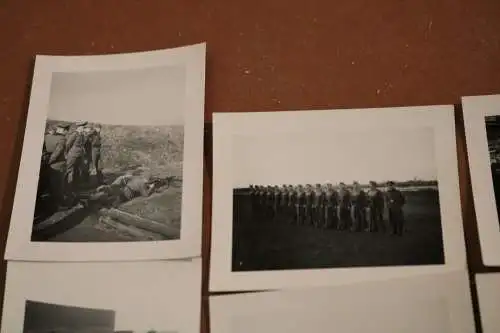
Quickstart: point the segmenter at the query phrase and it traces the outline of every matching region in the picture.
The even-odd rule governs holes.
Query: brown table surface
[[[207,135],[209,139],[211,112],[250,111],[269,111],[294,109],[355,108],[439,104],[459,104],[461,96],[500,93],[500,2],[496,0],[429,0],[417,1],[383,0],[294,1],[286,0],[251,1],[217,0],[154,0],[144,1],[132,0],[110,1],[94,0],[54,1],[0,0],[0,151],[4,162],[0,164],[0,225],[1,242],[5,244],[19,162],[35,54],[82,55],[138,51],[169,48],[207,41],[206,111]],[[457,143],[462,203],[470,273],[493,271],[484,267],[481,261],[468,167],[461,109],[457,106]],[[210,140],[206,140],[206,155],[204,243],[203,306],[202,331],[207,332],[208,320],[207,291],[210,226]],[[1,271],[4,280],[5,270],[4,264]]]

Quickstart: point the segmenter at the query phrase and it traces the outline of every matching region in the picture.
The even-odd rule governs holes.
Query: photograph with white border
[[[452,273],[441,273],[425,276],[355,284],[344,286],[318,287],[276,291],[213,296],[210,297],[210,323],[212,332],[225,333],[237,332],[242,333],[260,332],[291,333],[309,332],[313,333],[336,332],[362,333],[366,332],[381,333],[465,333],[476,332],[468,277],[466,271],[457,271]]]
[[[500,206],[500,95],[487,95],[483,96],[470,96],[462,98],[463,115],[472,190],[483,264],[487,266],[500,266],[500,222],[498,213]]]
[[[201,259],[143,262],[125,262],[107,263],[101,262],[83,263],[43,263],[8,262],[1,333],[22,332],[43,332],[53,332],[47,329],[71,329],[56,332],[99,332],[88,329],[90,325],[97,325],[108,329],[112,326],[113,330],[108,332],[127,332],[140,333],[155,332],[198,333],[200,329],[201,301]],[[80,319],[69,323],[68,315]],[[61,317],[62,312],[66,313],[65,318]]]
[[[6,260],[52,261],[114,261],[191,258],[201,255],[203,158],[205,43],[171,49],[123,54],[83,56],[36,56],[26,128],[5,256]]]
[[[330,285],[441,272],[465,267],[465,249],[461,213],[453,106],[426,106],[418,107],[348,110],[333,110],[256,113],[215,113],[213,119],[213,192],[210,291],[255,290],[308,286]]]
[[[500,307],[500,273],[482,273],[475,275],[477,293],[482,333],[495,333],[500,332],[500,318],[498,314]]]

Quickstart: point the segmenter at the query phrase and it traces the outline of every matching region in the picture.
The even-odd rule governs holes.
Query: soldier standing
[[[287,193],[288,191],[287,200],[287,207],[286,209],[288,217],[290,220],[290,224],[292,224],[297,221],[297,216],[295,206],[297,196],[297,192],[293,185],[288,185],[288,188]]]
[[[366,214],[367,200],[366,193],[362,189],[359,183],[357,181],[353,182],[351,196],[351,219],[353,224],[350,231],[362,231],[365,229],[366,219]]]
[[[324,220],[325,222],[323,227],[328,228],[336,226],[335,219],[336,214],[337,198],[336,193],[332,185],[328,183],[326,190],[325,196],[324,215]]]
[[[386,204],[388,211],[388,216],[389,222],[392,228],[392,233],[396,235],[402,236],[404,227],[404,216],[403,207],[406,202],[406,200],[402,192],[395,188],[394,183],[391,181],[387,183],[386,200]]]
[[[88,122],[78,122],[76,125],[77,127],[75,131],[69,135],[66,144],[66,176],[68,184],[69,190],[74,198],[76,193],[80,186],[83,160],[85,151],[84,146],[85,142],[85,138],[83,133],[84,127]]]
[[[255,217],[255,196],[256,189],[253,184],[249,185],[249,202],[252,218],[256,218]]]
[[[273,219],[274,221],[278,221],[280,217],[280,209],[281,195],[281,191],[280,187],[276,185],[273,189],[272,203]]]
[[[274,217],[273,215],[274,211],[273,207],[274,191],[273,187],[269,185],[268,184],[266,191],[266,217],[268,221],[272,221]]]
[[[59,124],[56,128],[55,133],[47,135],[45,142],[46,151],[48,158],[47,163],[49,167],[48,171],[49,173],[50,185],[49,185],[51,197],[53,198],[54,208],[57,209],[60,207],[65,205],[65,189],[65,181],[66,163],[65,158],[66,134],[70,124]]]
[[[44,139],[44,143],[46,147],[47,152],[53,152],[57,143],[59,140],[60,135],[55,135],[58,129],[60,133],[62,129],[63,130],[67,131],[70,125],[66,125],[61,123],[57,125],[54,129],[50,128],[45,135]]]
[[[324,197],[325,197],[321,187],[321,184],[316,184],[313,195],[313,202],[312,209],[313,223],[315,227],[319,227],[324,225],[323,217]]]
[[[259,194],[259,212],[260,218],[261,220],[265,220],[267,217],[267,205],[266,207],[267,201],[267,190],[265,186],[259,186],[260,189]]]
[[[305,193],[304,189],[302,185],[298,185],[295,203],[297,223],[297,225],[301,225],[304,224],[305,220],[305,208],[306,206]]]
[[[92,127],[86,126],[83,131],[84,139],[84,151],[81,166],[81,182],[85,184],[89,184],[90,176],[90,170],[92,163],[92,147],[91,138],[93,134]]]
[[[283,221],[287,221],[288,217],[287,205],[288,201],[288,196],[289,194],[287,185],[282,185],[280,192],[280,198],[279,209],[281,218]]]
[[[98,185],[103,183],[103,177],[101,167],[101,148],[102,144],[101,133],[101,125],[97,124],[93,129],[93,133],[91,137],[91,154],[92,168],[95,173]]]
[[[314,194],[311,183],[306,185],[305,202],[305,216],[306,224],[311,225],[313,224],[312,206],[313,204]]]
[[[351,195],[345,184],[342,181],[339,185],[338,197],[337,208],[337,230],[343,230],[350,227],[348,222],[350,214],[351,204]]]
[[[377,188],[377,183],[374,181],[370,181],[370,188],[368,191],[368,201],[367,214],[369,223],[368,228],[369,231],[374,232],[380,231],[384,232],[385,228],[383,215],[384,205],[384,196],[382,192]]]

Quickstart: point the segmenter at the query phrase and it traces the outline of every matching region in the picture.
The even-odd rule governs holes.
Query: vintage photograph
[[[131,332],[136,333],[191,333],[200,331],[201,277],[201,257],[190,260],[171,260],[73,263],[59,262],[33,262],[9,261],[7,271],[2,312],[1,333],[19,332],[23,332],[44,333],[54,332],[65,333]],[[169,296],[158,298],[159,294]]]
[[[200,255],[203,178],[203,151],[205,43],[171,49],[119,54],[88,56],[53,56],[37,55],[22,151],[5,255],[10,260],[47,261],[109,261],[189,258]]]
[[[139,331],[135,330],[119,330],[115,329],[115,311],[106,309],[94,309],[81,307],[38,302],[29,300],[26,302],[23,333],[176,333],[176,332],[152,329]]]
[[[486,132],[488,143],[488,147],[490,160],[491,172],[495,200],[497,211],[497,219],[500,211],[500,199],[499,201],[500,195],[500,116],[497,115],[493,116],[486,116],[485,119]]]
[[[444,265],[444,252],[439,190],[435,157],[435,134],[432,126],[402,130],[394,129],[377,130],[327,131],[280,133],[261,136],[233,136],[233,201],[232,272],[253,271],[408,265]]]
[[[116,242],[166,240],[179,239],[181,226],[183,146],[184,142],[183,107],[182,88],[177,85],[183,81],[183,68],[160,68],[130,70],[126,72],[82,73],[53,73],[49,107],[40,165],[39,179],[32,234],[32,241],[71,242]],[[120,111],[123,117],[109,117],[110,108]],[[169,114],[162,122],[158,121],[157,113]]]
[[[487,95],[483,96],[470,96],[462,98],[464,124],[468,158],[474,206],[478,229],[482,260],[486,266],[496,266],[500,265],[500,211],[500,101],[500,95]]]

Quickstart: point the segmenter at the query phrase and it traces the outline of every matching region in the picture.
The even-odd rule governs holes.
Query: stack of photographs
[[[469,333],[474,327],[460,201],[454,110],[452,105],[414,107],[239,113],[216,113],[213,117],[212,227],[209,290],[211,294],[211,332],[327,332],[338,330],[352,333],[377,332]],[[37,56],[18,178],[5,255],[8,264],[1,333],[74,332],[192,333],[200,331],[202,210],[203,206],[205,43],[168,50],[93,56]],[[500,229],[497,200],[500,194],[500,96],[476,96],[462,99],[473,190],[484,261],[486,265],[500,265]],[[477,277],[484,310],[483,326],[495,331],[488,314],[493,305],[490,278]],[[229,292],[244,292],[237,295],[216,295]]]
[[[201,232],[202,226],[205,57],[205,43],[172,49],[122,54],[86,56],[36,56],[26,128],[5,256],[8,263],[7,285],[3,311],[2,332],[199,332],[201,294]]]
[[[213,114],[213,193],[211,261],[209,286],[211,292],[248,291],[267,291],[262,294],[211,295],[211,326],[217,332],[245,331],[294,332],[304,331],[325,332],[337,328],[347,332],[470,332],[474,331],[461,211],[453,105],[349,110],[331,110]],[[355,320],[347,320],[350,311],[356,312]],[[448,318],[461,318],[459,326]],[[412,309],[403,316],[398,309]],[[379,311],[395,313],[384,317]],[[430,297],[417,297],[423,293]]]

